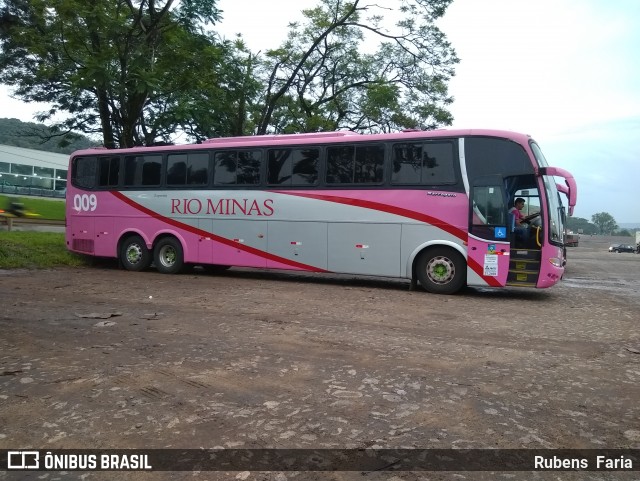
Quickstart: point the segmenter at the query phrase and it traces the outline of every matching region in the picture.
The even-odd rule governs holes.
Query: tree
[[[204,130],[217,131],[219,135],[227,135],[231,125],[213,125],[202,112],[225,111],[220,117],[237,124],[228,113],[229,102],[225,95],[225,83],[220,77],[231,78],[235,63],[228,61],[236,47],[228,42],[217,42],[214,36],[204,30],[219,19],[219,12],[215,7],[216,0],[60,0],[3,0],[0,4],[0,83],[16,86],[15,95],[24,100],[50,103],[54,107],[38,116],[39,121],[51,120],[63,112],[69,115],[55,125],[63,136],[74,130],[89,133],[101,132],[105,146],[109,148],[151,144],[159,140],[169,141],[177,129],[190,130],[194,124],[206,124]]]
[[[459,59],[434,22],[443,15],[451,0],[396,0],[397,10],[359,0],[321,0],[318,7],[305,11],[305,23],[291,25],[288,40],[278,49],[267,51],[263,56],[249,52],[241,40],[221,41],[210,29],[220,18],[214,0],[0,0],[0,83],[16,87],[13,94],[25,101],[47,102],[53,107],[37,116],[39,121],[54,121],[50,135],[67,139],[73,132],[100,133],[106,148],[126,147],[172,141],[180,131],[196,141],[218,136],[292,132],[308,132],[346,128],[358,131],[386,131],[405,128],[433,128],[451,123],[447,84]],[[384,28],[382,18],[389,14],[399,14],[395,32]],[[376,51],[368,52],[363,46],[368,37],[381,40]]]
[[[252,120],[255,116],[255,100],[261,87],[260,80],[254,75],[258,64],[257,56],[249,51],[240,38],[234,42],[224,42],[225,52],[223,65],[216,65],[216,74],[199,79],[198,89],[190,90],[176,90],[175,94],[176,109],[182,114],[177,117],[184,120],[175,123],[190,137],[199,142],[205,139],[214,137],[250,135],[256,127]],[[164,105],[159,103],[158,110]]]
[[[566,223],[568,229],[575,233],[581,232],[584,234],[594,234],[598,233],[598,227],[590,222],[586,219],[578,217],[568,217]]]
[[[288,38],[281,48],[267,51],[262,73],[267,76],[260,114],[256,122],[256,133],[307,132],[345,128],[358,131],[387,131],[405,128],[433,128],[451,123],[452,117],[445,107],[453,101],[448,95],[447,82],[454,74],[453,67],[458,61],[454,51],[434,22],[443,15],[451,0],[397,0],[398,8],[354,0],[347,2],[340,0],[321,0],[320,6],[303,12],[306,19],[304,25],[291,24]],[[394,32],[383,27],[383,18],[400,14]],[[381,41],[376,51],[367,54],[363,43],[369,38]]]
[[[606,212],[597,213],[592,216],[592,221],[598,228],[600,233],[606,235],[611,235],[618,227],[618,226],[614,218],[608,213]]]

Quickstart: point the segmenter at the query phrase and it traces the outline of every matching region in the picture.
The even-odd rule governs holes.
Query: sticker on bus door
[[[485,276],[498,277],[498,256],[494,254],[485,254],[484,259],[484,272],[483,272]]]

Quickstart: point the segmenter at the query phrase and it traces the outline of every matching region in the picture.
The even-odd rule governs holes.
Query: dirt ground
[[[221,275],[210,275],[197,271],[177,276],[122,271],[111,265],[40,271],[0,271],[0,448],[60,449],[65,448],[556,448],[640,448],[640,255],[607,253],[608,239],[586,236],[579,247],[569,249],[566,279],[553,289],[467,289],[455,296],[440,296],[410,290],[406,281],[232,269]],[[139,480],[182,479],[296,480],[576,479],[640,479],[636,473],[417,473],[299,472],[1,473],[0,479],[116,479]]]

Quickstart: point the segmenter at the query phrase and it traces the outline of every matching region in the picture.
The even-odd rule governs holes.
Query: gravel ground
[[[222,275],[208,275],[198,271],[177,276],[122,271],[110,265],[40,271],[0,271],[0,448],[60,449],[65,448],[295,448],[318,449],[373,448],[572,448],[591,449],[640,447],[640,255],[607,253],[609,239],[583,236],[580,247],[569,249],[566,279],[553,289],[467,289],[457,296],[440,296],[409,290],[407,281],[230,269]],[[255,480],[437,480],[516,479],[573,480],[640,479],[640,472],[275,472],[202,472],[104,473],[96,472],[0,473],[0,479]]]

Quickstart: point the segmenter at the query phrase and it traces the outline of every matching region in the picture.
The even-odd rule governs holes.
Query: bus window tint
[[[118,185],[118,175],[120,171],[120,157],[98,157],[98,187],[109,187]]]
[[[506,214],[507,210],[502,195],[502,191],[498,188],[487,186],[479,186],[474,188],[473,201],[474,214],[473,219],[474,226],[493,225],[506,225]]]
[[[353,161],[355,147],[345,146],[341,147],[331,147],[327,149],[327,170],[326,179],[327,183],[353,183]]]
[[[301,149],[299,150],[294,150],[292,169],[292,185],[312,185],[317,183],[318,179],[318,175],[319,149]]]
[[[209,155],[205,151],[204,153],[192,153],[188,154],[187,169],[187,184],[192,185],[204,185],[208,183]]]
[[[383,180],[384,146],[380,145],[376,146],[349,146],[331,147],[327,149],[327,174],[326,179],[327,183],[379,183]]]
[[[219,185],[227,185],[236,183],[236,152],[220,152],[215,154],[214,180],[214,184]]]
[[[187,158],[186,154],[179,154],[177,155],[169,155],[167,163],[167,185],[186,185],[186,162]]]
[[[356,153],[354,175],[354,183],[378,183],[382,182],[383,178],[384,152],[384,146],[374,146],[356,147]]]
[[[255,185],[260,183],[261,153],[256,151],[238,151],[238,166],[236,183],[239,185]]]
[[[318,176],[318,169],[319,149],[273,149],[268,152],[268,184],[277,185],[313,185],[317,182]]]
[[[101,187],[113,187],[118,185],[119,179],[120,157],[112,156],[107,157],[99,157],[99,181],[98,185]]]
[[[78,157],[73,160],[72,169],[72,179],[75,186],[91,189],[96,186],[97,157]]]
[[[189,154],[183,154],[169,155],[167,165],[167,185],[206,185],[208,181],[208,162],[209,160],[208,153],[191,153]]]
[[[393,145],[393,159],[392,184],[438,185],[455,183],[454,154],[454,147],[452,142],[432,142],[427,143],[406,143]]]
[[[260,170],[262,157],[260,151],[250,151],[233,151],[219,152],[215,154],[214,184],[219,185],[255,185],[260,183]]]
[[[158,155],[141,155],[137,156],[129,156],[125,157],[124,172],[124,186],[159,186],[161,179],[162,156]]]
[[[474,179],[482,176],[494,175],[521,174],[534,173],[534,167],[526,152],[522,146],[510,140],[487,137],[469,137],[464,139],[465,145],[465,151],[466,167],[467,173],[470,179]]]

